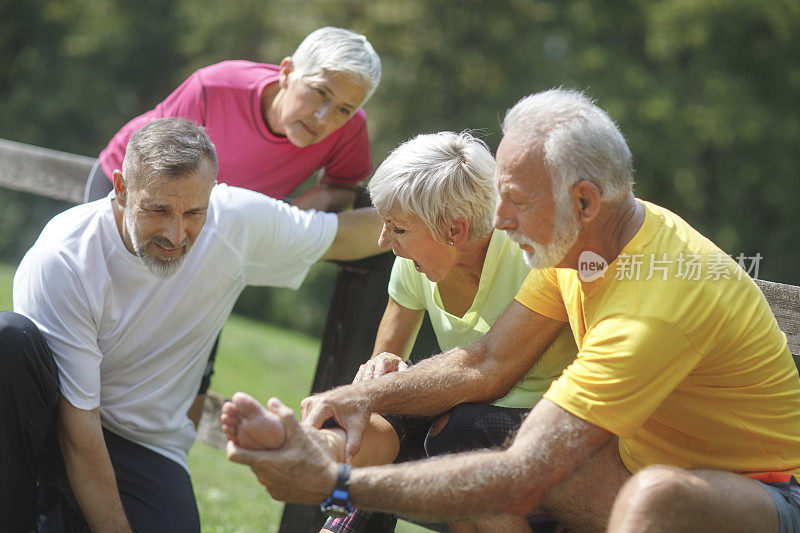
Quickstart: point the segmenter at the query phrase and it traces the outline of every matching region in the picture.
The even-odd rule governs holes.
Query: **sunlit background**
[[[157,104],[195,69],[232,57],[275,63],[288,56],[307,33],[323,25],[347,27],[366,34],[382,57],[385,76],[366,108],[375,167],[399,143],[420,132],[475,130],[494,150],[500,138],[499,123],[505,111],[524,95],[558,85],[585,90],[618,122],[634,153],[637,196],[672,209],[732,255],[760,253],[759,278],[800,285],[800,231],[797,224],[800,193],[800,2],[785,0],[542,1],[414,0],[323,1],[251,0],[1,0],[0,5],[0,137],[94,157],[123,123]],[[249,289],[237,305],[237,312],[318,337],[327,309],[335,267],[323,264],[300,292]],[[0,261],[12,270],[50,216],[68,205],[0,188]]]

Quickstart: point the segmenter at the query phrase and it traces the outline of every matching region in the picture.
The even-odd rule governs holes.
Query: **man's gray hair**
[[[168,181],[179,178],[195,171],[206,157],[212,164],[215,178],[218,170],[217,155],[213,144],[202,127],[187,118],[169,117],[154,120],[135,132],[128,142],[122,166],[123,179],[126,186],[142,189],[159,180]]]
[[[587,96],[582,92],[557,88],[531,95],[522,99],[507,112],[503,122],[503,134],[514,132],[525,134],[533,143],[542,142],[545,164],[553,181],[553,195],[566,193],[572,185],[581,180],[589,180],[601,190],[601,201],[612,201],[620,199],[630,192],[633,186],[633,173],[631,152],[622,134],[612,119]]]
[[[465,218],[469,225],[469,238],[477,238],[490,234],[493,228],[492,221],[497,201],[497,194],[493,180],[495,161],[485,143],[468,133],[439,132],[441,133],[419,135],[400,145],[385,159],[367,185],[373,203],[381,213],[413,214],[420,218],[436,239],[445,240],[444,235],[453,220],[459,217]]]
[[[380,81],[382,70],[380,58],[365,36],[346,29],[331,27],[324,27],[314,31],[305,38],[291,57],[296,73],[301,76],[317,74],[324,70],[344,73],[361,79],[367,84],[367,91],[362,105],[372,96]]]

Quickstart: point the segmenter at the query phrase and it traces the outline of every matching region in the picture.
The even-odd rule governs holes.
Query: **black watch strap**
[[[349,480],[352,467],[348,464],[343,463],[339,463],[336,484],[331,494],[322,504],[320,508],[322,512],[332,517],[343,517],[353,512],[353,507],[349,497]]]

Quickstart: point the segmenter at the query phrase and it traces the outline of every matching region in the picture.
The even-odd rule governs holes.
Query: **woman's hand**
[[[337,425],[344,430],[346,435],[345,452],[345,462],[350,463],[360,449],[362,439],[372,413],[369,395],[360,394],[357,387],[346,385],[307,397],[301,403],[302,424],[308,425],[320,429],[328,419],[333,418]]]
[[[386,352],[382,352],[361,365],[352,383],[355,383],[378,378],[388,373],[405,370],[409,367],[401,358],[394,354]]]

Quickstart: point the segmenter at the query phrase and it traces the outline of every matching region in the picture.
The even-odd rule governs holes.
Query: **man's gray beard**
[[[135,254],[142,260],[148,270],[157,277],[161,279],[167,279],[174,275],[180,268],[189,250],[190,246],[187,238],[180,244],[186,248],[183,254],[173,259],[159,259],[155,257],[147,255],[145,252],[150,243],[157,242],[161,239],[155,237],[151,237],[142,242],[139,240],[134,220],[129,209],[126,209],[124,215],[125,226],[130,237]]]
[[[547,244],[535,243],[517,230],[513,230],[507,233],[511,239],[519,244],[523,244],[533,248],[533,252],[523,251],[523,256],[526,263],[531,269],[542,269],[555,267],[562,262],[566,255],[575,243],[577,239],[580,227],[577,217],[570,209],[569,198],[567,195],[565,202],[556,202],[556,208],[554,216],[554,224],[551,242]]]

